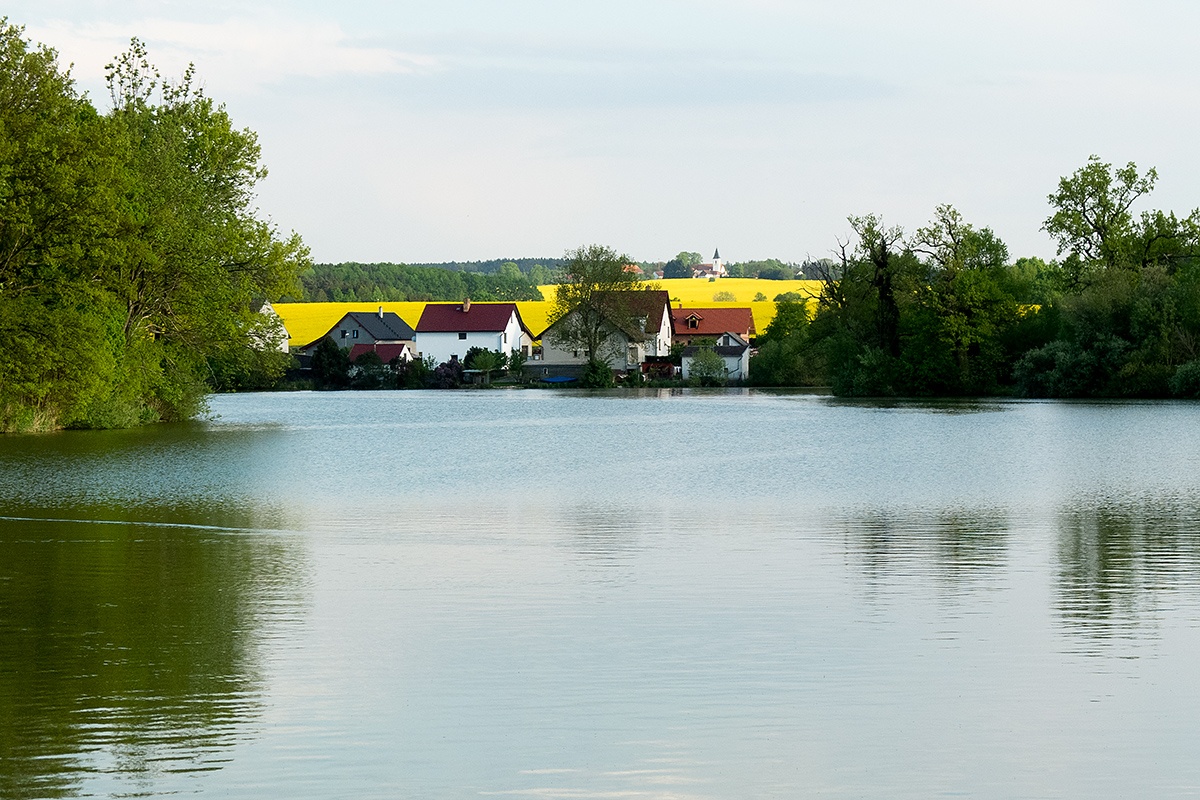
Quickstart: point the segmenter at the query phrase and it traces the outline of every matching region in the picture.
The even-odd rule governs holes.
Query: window
[[[502,342],[503,344],[507,344],[507,332],[502,333]]]
[[[343,329],[341,331],[340,329],[340,334],[341,338],[347,338],[348,334],[348,330]]]
[[[687,328],[694,329],[698,329],[698,319],[695,317],[691,317],[687,318]]]
[[[359,331],[360,330],[356,329],[352,331],[352,335],[351,338],[355,339],[359,338]]]
[[[464,340],[467,338],[467,334],[464,332],[459,332],[458,335],[459,340]]]

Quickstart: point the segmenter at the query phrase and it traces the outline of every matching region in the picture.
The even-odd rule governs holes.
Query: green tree
[[[515,348],[510,350],[506,363],[504,367],[510,375],[516,375],[518,378],[522,376],[524,366],[528,360],[526,355],[520,350]]]
[[[904,245],[902,228],[887,225],[876,214],[848,218],[856,237],[839,244],[839,278],[832,272],[825,277],[811,334],[822,350],[830,384],[837,394],[872,395],[895,394],[903,385],[901,354],[901,301],[910,302],[921,280],[921,266],[914,255]]]
[[[664,266],[663,271],[663,276],[665,279],[688,278],[693,277],[693,271],[692,266],[677,258],[668,261]]]
[[[758,338],[758,351],[750,360],[750,382],[755,385],[766,386],[794,386],[811,385],[820,381],[821,361],[809,337],[810,319],[807,299],[802,298],[797,300],[776,300],[776,314],[766,329]]]
[[[484,385],[489,385],[492,372],[503,368],[506,359],[501,352],[478,347],[471,347],[463,360],[463,366],[467,369],[481,371]]]
[[[1152,190],[1158,174],[1152,168],[1142,175],[1133,163],[1117,169],[1093,156],[1084,167],[1059,182],[1059,191],[1049,196],[1053,212],[1044,227],[1056,239],[1063,261],[1058,291],[1041,291],[1050,304],[1036,315],[1056,322],[1055,340],[1029,349],[1014,373],[1020,392],[1033,395],[1070,396],[1163,396],[1173,392],[1171,381],[1181,365],[1195,359],[1200,339],[1200,210],[1182,219],[1170,212],[1150,210],[1135,216],[1132,206]]]
[[[603,245],[588,245],[566,252],[563,283],[559,284],[549,319],[551,341],[566,350],[581,350],[589,362],[603,362],[602,347],[618,330],[631,328],[633,315],[627,295],[638,288],[636,276],[624,269],[630,259]]]
[[[1059,256],[1067,254],[1066,266],[1076,284],[1085,279],[1094,269],[1115,267],[1127,264],[1130,241],[1134,234],[1135,221],[1131,209],[1135,201],[1152,190],[1157,179],[1156,169],[1151,168],[1142,176],[1133,162],[1116,169],[1093,154],[1086,164],[1071,175],[1060,179],[1058,189],[1048,197],[1054,212],[1044,222],[1043,228],[1057,243]]]
[[[165,81],[149,62],[144,45],[134,38],[129,49],[108,66],[107,78],[113,105],[111,119],[126,156],[123,173],[122,236],[104,284],[125,307],[124,331],[127,343],[154,340],[160,362],[155,391],[156,409],[163,418],[187,417],[195,403],[184,385],[191,376],[204,373],[204,358],[234,341],[250,346],[257,300],[296,290],[296,276],[307,264],[307,251],[296,234],[281,239],[273,225],[256,217],[254,187],[265,175],[255,134],[234,128],[228,113],[192,85],[194,72],[190,66],[178,81]]]
[[[912,247],[915,253],[925,256],[928,279],[917,288],[917,297],[906,329],[910,339],[905,345],[907,391],[924,394],[989,393],[995,391],[1011,367],[1002,343],[1005,333],[1019,321],[1019,307],[1014,297],[1006,291],[1008,248],[987,228],[975,229],[950,205],[939,206],[930,224],[917,230]]]
[[[395,377],[390,368],[383,363],[379,355],[373,351],[365,351],[349,366],[350,387],[354,389],[374,390],[395,388]]]
[[[23,29],[0,17],[0,377],[0,432],[82,425],[102,418],[113,424],[135,424],[141,419],[141,399],[121,386],[122,341],[113,325],[116,309],[112,299],[98,284],[117,225],[119,200],[114,186],[119,168],[118,151],[106,123],[77,91],[67,71],[59,69],[55,50],[26,41]],[[107,404],[113,413],[100,413]]]
[[[313,375],[314,384],[317,389],[335,389],[346,388],[350,383],[350,364],[347,351],[339,347],[332,339],[323,338],[313,353],[311,370]]]
[[[688,382],[694,386],[724,386],[728,381],[728,370],[722,357],[711,347],[700,347],[690,360]]]

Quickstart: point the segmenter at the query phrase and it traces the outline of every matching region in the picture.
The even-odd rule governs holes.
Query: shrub
[[[701,348],[693,356],[690,363],[688,381],[691,386],[725,386],[728,380],[728,371],[724,361],[714,350],[707,348]]]
[[[431,388],[444,389],[451,389],[461,387],[463,379],[463,364],[456,360],[450,360],[437,366],[432,375]]]
[[[606,362],[598,359],[592,359],[585,364],[581,378],[581,384],[588,388],[608,388],[614,386],[614,380],[612,370]]]
[[[1200,359],[1191,361],[1179,366],[1169,380],[1169,388],[1172,396],[1184,398],[1200,398]]]

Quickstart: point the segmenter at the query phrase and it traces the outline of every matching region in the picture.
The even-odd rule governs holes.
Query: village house
[[[416,348],[420,357],[431,358],[438,363],[464,359],[468,350],[474,347],[499,352],[507,356],[514,349],[526,357],[531,355],[533,336],[522,320],[516,303],[473,303],[467,299],[460,303],[430,303],[426,305],[416,328]]]
[[[299,355],[311,355],[322,340],[327,338],[332,340],[343,349],[351,350],[358,345],[398,345],[411,348],[415,340],[415,331],[403,319],[393,312],[385,312],[380,305],[378,312],[350,312],[344,315],[332,328],[319,338],[298,348]]]
[[[728,332],[736,334],[747,342],[756,337],[757,333],[751,309],[743,307],[739,308],[725,307],[721,308],[671,308],[672,336],[674,342],[690,345],[697,339],[710,339],[718,337]]]
[[[670,297],[666,291],[628,291],[618,293],[625,308],[622,321],[613,323],[606,332],[608,336],[597,355],[619,373],[639,369],[648,357],[664,357],[669,355],[672,342]],[[534,364],[527,365],[527,371],[539,377],[579,377],[588,357],[585,351],[556,340],[555,331],[561,326],[570,325],[572,312],[543,331],[538,338],[542,341],[542,360]]]
[[[726,333],[718,337],[715,345],[707,348],[716,352],[724,362],[727,380],[733,382],[744,381],[749,378],[750,345],[746,340],[734,333]],[[692,362],[697,352],[706,347],[691,345],[682,350],[681,378],[686,381],[690,378]]]

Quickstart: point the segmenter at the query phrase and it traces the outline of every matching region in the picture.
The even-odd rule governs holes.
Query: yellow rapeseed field
[[[656,281],[670,295],[673,307],[751,307],[757,330],[763,332],[774,316],[774,296],[784,292],[792,292],[815,298],[820,293],[820,282],[803,280],[775,281],[746,278],[726,278],[713,281],[686,278]],[[347,313],[352,311],[377,312],[381,305],[385,312],[394,312],[415,329],[426,302],[356,302],[344,303],[326,302],[322,303],[280,303],[273,306],[288,330],[290,347],[302,346],[317,340]],[[537,336],[545,329],[552,306],[554,286],[540,286],[545,301],[522,301],[517,303],[519,311],[528,328]],[[717,292],[729,292],[735,300],[714,301]],[[765,301],[753,300],[760,293],[767,297]]]

